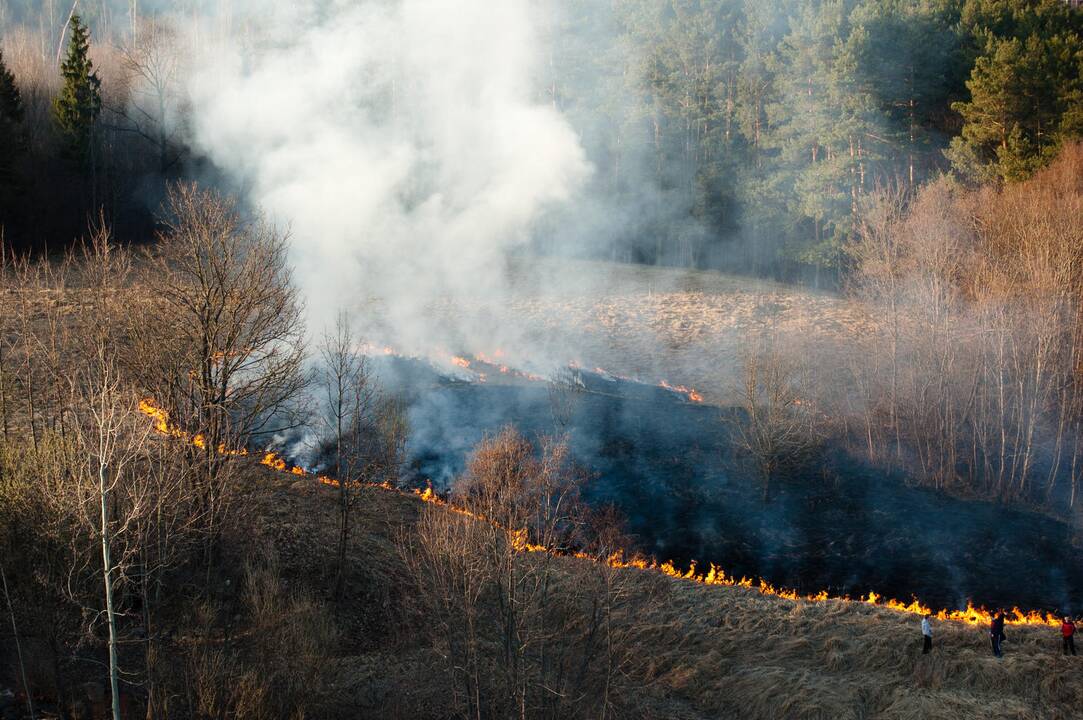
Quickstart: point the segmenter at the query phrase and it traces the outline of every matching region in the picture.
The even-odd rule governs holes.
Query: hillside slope
[[[759,718],[1075,718],[1083,704],[1083,659],[1062,657],[1056,628],[1009,626],[1004,659],[992,658],[985,629],[956,623],[935,623],[936,647],[930,656],[921,656],[918,618],[859,603],[837,600],[821,602],[791,601],[740,588],[707,587],[635,569],[612,570],[592,561],[549,557],[555,583],[569,588],[590,573],[606,573],[623,587],[619,610],[613,616],[632,660],[616,675],[611,717]],[[398,539],[413,531],[423,514],[448,512],[395,492],[369,487],[361,499],[356,537],[351,549],[351,594],[339,604],[338,617],[347,620],[332,666],[338,679],[334,702],[346,717],[446,717],[453,688],[440,668],[445,646],[427,630],[436,625],[408,611],[410,582]],[[253,486],[245,505],[259,521],[255,535],[278,551],[284,578],[299,584],[319,583],[319,569],[330,554],[335,527],[334,489],[262,472],[268,476]]]

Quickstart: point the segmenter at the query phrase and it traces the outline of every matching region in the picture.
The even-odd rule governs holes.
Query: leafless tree
[[[351,511],[358,497],[356,486],[374,475],[376,438],[369,430],[373,427],[377,412],[377,392],[367,358],[359,352],[345,312],[339,312],[334,330],[325,331],[319,350],[322,361],[322,383],[325,396],[323,412],[318,414],[318,445],[320,449],[327,448],[331,451],[329,474],[338,479],[339,513],[339,537],[334,595],[341,595],[344,583]]]
[[[134,543],[125,543],[125,552],[115,556],[115,535],[129,535],[139,516],[147,511],[146,493],[130,491],[138,484],[128,477],[134,472],[150,431],[149,426],[137,418],[137,397],[123,390],[116,364],[106,343],[102,341],[84,369],[74,378],[73,393],[77,400],[73,405],[81,416],[76,426],[81,454],[90,459],[93,466],[76,475],[75,492],[79,501],[77,506],[87,509],[96,505],[99,512],[95,522],[86,512],[85,519],[93,527],[100,542],[105,621],[108,627],[109,667],[113,719],[120,720],[120,697],[117,649],[118,633],[114,591],[117,576],[126,572],[135,554]],[[124,484],[128,486],[127,503],[123,508],[114,498]],[[95,477],[82,484],[78,478],[88,472]],[[88,502],[85,494],[92,487],[96,502]]]
[[[113,109],[127,122],[125,129],[138,134],[155,148],[159,173],[165,175],[182,156],[177,137],[183,126],[184,111],[179,102],[179,83],[183,48],[179,47],[176,31],[162,19],[151,19],[140,24],[138,32],[133,34],[130,44],[121,49],[121,61],[128,80],[127,106]]]
[[[817,434],[809,408],[809,396],[803,370],[790,353],[785,353],[773,344],[762,339],[750,338],[746,343],[740,396],[743,415],[732,422],[738,446],[750,457],[761,480],[763,502],[770,502],[774,481],[780,472],[798,467],[805,462],[818,443]]]
[[[898,418],[900,318],[904,278],[907,272],[906,248],[893,230],[905,210],[906,196],[902,188],[882,188],[867,196],[858,229],[857,240],[847,248],[850,255],[862,267],[862,272],[856,276],[855,289],[865,297],[874,296],[886,305],[887,314],[890,368],[890,426],[894,436],[894,446],[896,458],[901,452],[901,442]]]
[[[132,315],[130,335],[135,348],[129,371],[194,440],[194,451],[204,470],[199,494],[205,506],[207,522],[219,523],[228,505],[224,477],[237,459],[230,451],[267,443],[273,434],[300,426],[304,415],[297,408],[307,383],[302,306],[286,260],[286,236],[264,222],[243,220],[232,200],[192,184],[178,184],[170,187],[166,227],[146,263],[145,287],[155,290]]]

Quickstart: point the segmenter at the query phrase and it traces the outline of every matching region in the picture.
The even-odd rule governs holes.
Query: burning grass
[[[422,502],[441,506],[477,521],[491,523],[506,532],[513,547],[520,552],[544,553],[606,563],[613,568],[656,572],[671,578],[700,585],[754,590],[760,594],[792,602],[817,603],[832,601],[867,605],[886,609],[900,614],[918,616],[932,614],[937,620],[985,627],[993,620],[994,611],[968,603],[965,609],[933,609],[916,599],[906,602],[881,596],[873,591],[861,598],[832,597],[825,591],[802,595],[791,589],[777,587],[763,579],[733,576],[711,562],[706,569],[699,569],[694,561],[685,571],[671,561],[661,561],[640,557],[625,558],[622,553],[614,553],[605,558],[596,559],[582,553],[562,551],[533,543],[524,529],[504,527],[481,514],[448,503],[430,488],[415,491],[411,494]],[[160,433],[187,440],[202,448],[200,436],[192,437],[169,421],[168,414],[149,399],[144,399],[139,406],[142,412],[152,419],[154,426]],[[338,486],[338,480],[323,475],[313,474],[298,466],[289,464],[276,453],[268,451],[263,454],[259,463],[273,470],[302,477],[313,477],[323,485]],[[1006,622],[1013,625],[1060,626],[1059,618],[1053,614],[1013,607],[1006,612]],[[398,494],[402,492],[387,483],[371,486]],[[221,450],[230,454],[246,455],[246,450]]]

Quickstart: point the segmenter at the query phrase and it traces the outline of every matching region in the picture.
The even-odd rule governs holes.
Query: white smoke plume
[[[290,227],[295,275],[307,299],[311,328],[318,333],[340,307],[376,314],[398,337],[388,339],[406,347],[432,347],[434,327],[425,321],[435,303],[496,301],[506,292],[506,258],[529,239],[532,226],[545,211],[573,197],[592,172],[573,128],[535,92],[540,46],[534,5],[528,0],[407,0],[361,3],[305,1],[262,9],[252,17],[255,31],[234,34],[220,43],[208,43],[189,82],[195,147],[244,191],[246,198],[276,222]],[[460,328],[437,341],[454,343],[458,334],[481,330]],[[361,302],[372,297],[381,301],[362,310]]]

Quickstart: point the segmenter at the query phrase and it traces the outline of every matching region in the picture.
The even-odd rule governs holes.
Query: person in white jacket
[[[930,620],[931,614],[927,613],[923,618],[921,625],[921,627],[923,638],[923,654],[929,654],[932,648],[932,633]]]

